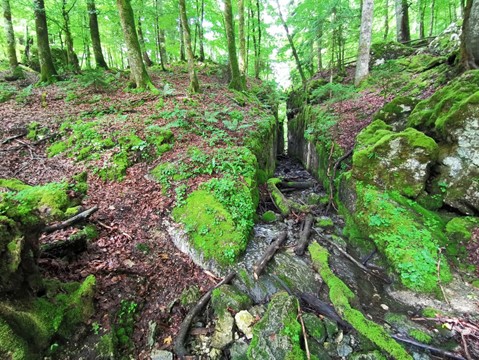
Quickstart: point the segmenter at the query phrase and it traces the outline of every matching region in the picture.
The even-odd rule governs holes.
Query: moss
[[[30,186],[17,179],[11,178],[13,179],[0,179],[0,188],[4,188],[11,191],[19,191],[24,190],[30,187]]]
[[[211,298],[211,304],[217,316],[221,316],[227,311],[233,311],[236,313],[242,310],[247,309],[252,306],[252,301],[249,296],[245,294],[240,291],[235,287],[231,285],[223,285],[213,290]]]
[[[415,127],[421,129],[434,129],[445,138],[450,131],[460,125],[461,121],[464,121],[464,117],[459,115],[466,110],[467,106],[479,103],[479,94],[478,90],[479,82],[479,70],[473,70],[465,73],[451,82],[450,84],[435,92],[431,98],[421,101],[409,117],[408,126]]]
[[[111,333],[108,333],[101,336],[99,341],[97,345],[97,349],[100,356],[111,359],[115,358],[117,343],[116,345],[116,340],[115,336]]]
[[[17,335],[8,324],[4,320],[0,318],[0,357],[4,359],[18,360],[31,359],[36,359],[40,357],[35,355],[30,351],[28,343]]]
[[[416,329],[411,329],[408,333],[411,337],[422,343],[429,344],[432,342],[432,337],[428,334],[420,330]]]
[[[429,318],[436,318],[437,315],[441,315],[442,313],[441,311],[436,309],[427,307],[428,308],[424,308],[421,312],[424,317]]]
[[[350,289],[338,278],[333,273],[329,267],[328,259],[330,254],[317,243],[313,243],[308,248],[315,268],[328,286],[330,299],[339,315],[341,316],[357,330],[362,335],[369,339],[381,349],[386,352],[394,358],[399,360],[412,358],[381,326],[369,320],[359,311],[351,307],[350,301],[354,299],[354,295]]]
[[[332,219],[327,217],[323,217],[318,220],[317,219],[316,225],[322,228],[329,228],[334,227],[334,223]]]
[[[185,205],[174,209],[173,216],[175,220],[184,224],[192,242],[192,246],[201,252],[206,259],[215,259],[222,265],[232,264],[245,248],[247,242],[244,234],[237,230],[231,215],[225,208],[210,192],[203,190],[199,190],[192,193],[187,199]]]
[[[410,97],[398,96],[388,103],[380,110],[373,116],[373,121],[380,120],[387,124],[393,124],[404,121],[404,124],[397,124],[400,125],[405,125],[405,117],[413,110],[416,105],[418,101]]]
[[[68,145],[63,141],[58,141],[50,146],[47,150],[48,157],[53,157],[60,154],[64,152],[68,149]]]
[[[277,220],[277,214],[272,211],[266,211],[262,216],[262,221],[266,222],[268,223],[273,222]]]
[[[468,253],[466,246],[472,237],[472,233],[475,228],[479,227],[479,218],[471,217],[456,217],[449,221],[446,226],[446,235],[449,240],[446,245],[446,250],[447,254],[451,256],[458,257],[463,261],[467,259]]]
[[[402,284],[411,289],[423,292],[433,292],[437,290],[439,281],[447,282],[453,279],[446,260],[441,261],[441,279],[437,278],[437,264],[441,255],[439,255],[439,248],[447,243],[447,239],[444,235],[444,223],[439,216],[425,209],[415,202],[394,191],[386,192],[358,182],[354,185],[357,194],[356,209],[352,217],[346,218],[347,222],[352,221],[363,236],[371,238],[380,252],[384,254],[389,262],[400,277]]]

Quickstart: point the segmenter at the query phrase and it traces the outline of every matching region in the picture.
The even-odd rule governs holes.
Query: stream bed
[[[451,356],[409,345],[407,349],[414,359],[433,359],[462,358],[452,356],[458,346],[457,333],[426,317],[424,310],[428,308],[438,309],[450,314],[476,314],[477,293],[457,279],[446,289],[448,302],[441,301],[432,296],[420,295],[403,289],[396,285],[394,276],[388,273],[384,260],[372,249],[365,250],[353,247],[343,235],[344,220],[333,211],[326,214],[328,194],[300,164],[287,157],[281,157],[274,176],[297,182],[312,182],[313,186],[306,189],[282,189],[287,198],[304,205],[313,205],[314,223],[309,242],[318,242],[330,252],[329,263],[332,270],[356,295],[352,305],[369,319],[383,326],[392,334],[425,344],[431,348],[439,348],[450,352]],[[330,304],[329,290],[311,264],[308,252],[301,256],[295,255],[294,248],[298,240],[305,214],[293,214],[284,220],[278,213],[276,221],[256,223],[254,233],[240,262],[233,267],[238,274],[231,284],[235,289],[249,296],[254,306],[247,309],[257,321],[266,313],[268,304],[276,293],[285,291],[298,297],[305,293],[313,295],[326,304]],[[245,359],[252,336],[239,330],[238,323],[226,326],[215,318],[214,309],[205,312],[206,317],[196,323],[189,341],[189,348],[192,354],[207,359]],[[369,341],[355,331],[339,326],[322,315],[317,318],[325,324],[326,334],[319,342],[309,335],[310,355],[320,359],[382,359],[381,355]],[[220,269],[210,261],[206,261],[189,247],[184,233],[172,224],[168,230],[177,247],[191,256],[194,261],[205,269],[219,276],[223,276],[232,269]],[[271,260],[257,280],[253,279],[253,267],[271,243],[284,231],[288,233],[287,240]],[[264,195],[258,211],[260,217],[267,211],[277,211],[271,201]],[[269,349],[263,358],[281,358],[281,352],[274,354],[275,349]],[[369,269],[367,273],[345,256],[345,252]],[[218,328],[228,333],[221,335],[226,339],[218,346]],[[312,310],[305,303],[301,303],[302,312],[306,314]],[[210,327],[209,332],[197,330]],[[305,340],[301,340],[303,349]],[[247,358],[256,358],[249,354]]]

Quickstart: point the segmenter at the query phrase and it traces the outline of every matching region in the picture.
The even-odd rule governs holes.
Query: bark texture
[[[120,17],[120,20],[124,36],[127,49],[127,54],[131,73],[131,77],[137,88],[147,88],[151,90],[156,90],[146,70],[146,68],[142,60],[142,56],[139,42],[135,26],[134,14],[131,5],[130,0],[117,0],[117,5]]]
[[[45,82],[50,83],[56,81],[55,77],[57,73],[53,63],[50,48],[46,14],[44,0],[34,0],[34,5],[35,25],[37,38],[39,62],[40,62],[40,82]]]
[[[371,43],[372,27],[374,7],[374,0],[363,0],[361,24],[359,44],[358,55],[356,66],[355,81],[355,85],[358,86],[362,80],[363,80],[368,76],[369,72],[369,64]]]
[[[245,75],[246,71],[246,49],[245,26],[245,9],[244,0],[238,0],[239,25],[239,41],[240,45],[239,58],[239,65],[241,74]]]
[[[395,0],[396,10],[396,24],[397,42],[405,42],[410,41],[410,37],[409,14],[409,7],[408,0]]]
[[[245,89],[244,79],[241,75],[239,68],[238,59],[236,52],[236,48],[235,39],[233,19],[232,4],[231,0],[224,0],[224,14],[226,31],[228,47],[228,51],[231,74],[231,81],[229,85],[230,88],[236,90],[241,91]]]
[[[102,52],[100,35],[96,8],[94,0],[88,0],[87,4],[87,8],[89,16],[89,24],[91,37],[94,56],[95,58],[96,66],[100,68],[108,69],[108,67]]]
[[[465,9],[462,36],[461,54],[463,66],[467,69],[479,69],[479,0],[468,0]]]
[[[10,4],[9,0],[2,0],[2,6],[4,18],[4,27],[7,45],[7,52],[10,68],[13,74],[15,73],[19,64],[18,65],[18,60],[16,54],[16,48],[15,39],[12,21],[11,11]]]
[[[79,73],[80,71],[80,67],[77,55],[74,51],[73,40],[72,35],[70,29],[70,24],[69,13],[71,10],[73,8],[67,9],[66,4],[66,0],[63,0],[62,4],[62,8],[63,28],[65,35],[65,40],[67,56],[67,63],[70,65],[74,72]]]
[[[199,84],[195,68],[194,57],[191,41],[191,35],[187,17],[185,0],[179,0],[180,8],[180,14],[182,25],[183,31],[183,35],[186,51],[188,66],[189,77],[190,79],[189,91],[196,94],[199,90]]]

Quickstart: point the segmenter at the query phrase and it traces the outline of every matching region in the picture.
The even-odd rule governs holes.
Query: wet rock
[[[321,344],[326,340],[327,334],[325,326],[322,320],[317,317],[316,315],[308,313],[304,313],[302,316],[305,327],[308,334],[316,343]]]
[[[252,326],[255,320],[255,318],[248,311],[244,310],[239,312],[235,315],[235,321],[236,325],[240,331],[244,333],[247,339],[251,339],[253,335],[252,330]]]
[[[297,299],[284,292],[280,292],[273,296],[270,303],[266,315],[253,327],[253,339],[248,350],[248,359],[261,360],[284,359],[288,358],[295,359],[300,359],[304,357],[304,353],[300,347],[301,326],[297,320],[297,315],[298,304]]]
[[[173,360],[173,355],[171,352],[164,350],[153,350],[150,355],[151,356],[151,360]]]
[[[336,322],[328,318],[324,318],[323,321],[324,325],[326,329],[327,336],[329,339],[333,339],[335,334],[339,331],[339,328]]]
[[[247,360],[247,355],[248,345],[244,340],[240,339],[240,340],[234,342],[230,349],[230,354],[231,360]]]
[[[234,320],[231,314],[225,311],[216,321],[215,331],[211,340],[211,346],[217,349],[221,350],[227,347],[233,340],[233,330]]]
[[[350,355],[353,351],[352,347],[346,343],[344,342],[343,342],[338,345],[337,350],[338,356],[342,357],[346,357]]]
[[[353,177],[359,180],[385,190],[397,190],[403,195],[415,199],[424,189],[430,173],[429,169],[437,158],[438,146],[433,139],[414,129],[409,128],[399,133],[389,131],[390,127],[380,120],[376,120],[360,133],[357,138],[357,144],[353,158]]]

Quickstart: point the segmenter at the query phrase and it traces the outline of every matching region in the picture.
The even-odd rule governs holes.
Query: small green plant
[[[150,252],[151,251],[149,246],[145,243],[137,243],[135,247],[137,250],[143,252],[145,254],[149,254]]]
[[[134,327],[135,321],[135,315],[138,309],[138,304],[133,301],[121,300],[120,304],[120,308],[117,314],[116,322],[115,327],[115,335],[120,346],[126,349],[130,349],[134,346],[131,338],[133,334]]]
[[[447,191],[448,186],[447,182],[443,181],[442,181],[438,182],[438,184],[439,188],[442,193],[446,193]]]
[[[101,325],[97,322],[93,322],[92,325],[92,330],[95,335],[98,335],[101,328]]]
[[[16,104],[24,105],[28,102],[28,98],[32,95],[33,89],[33,85],[30,85],[18,92],[15,98],[15,101],[18,103]]]

